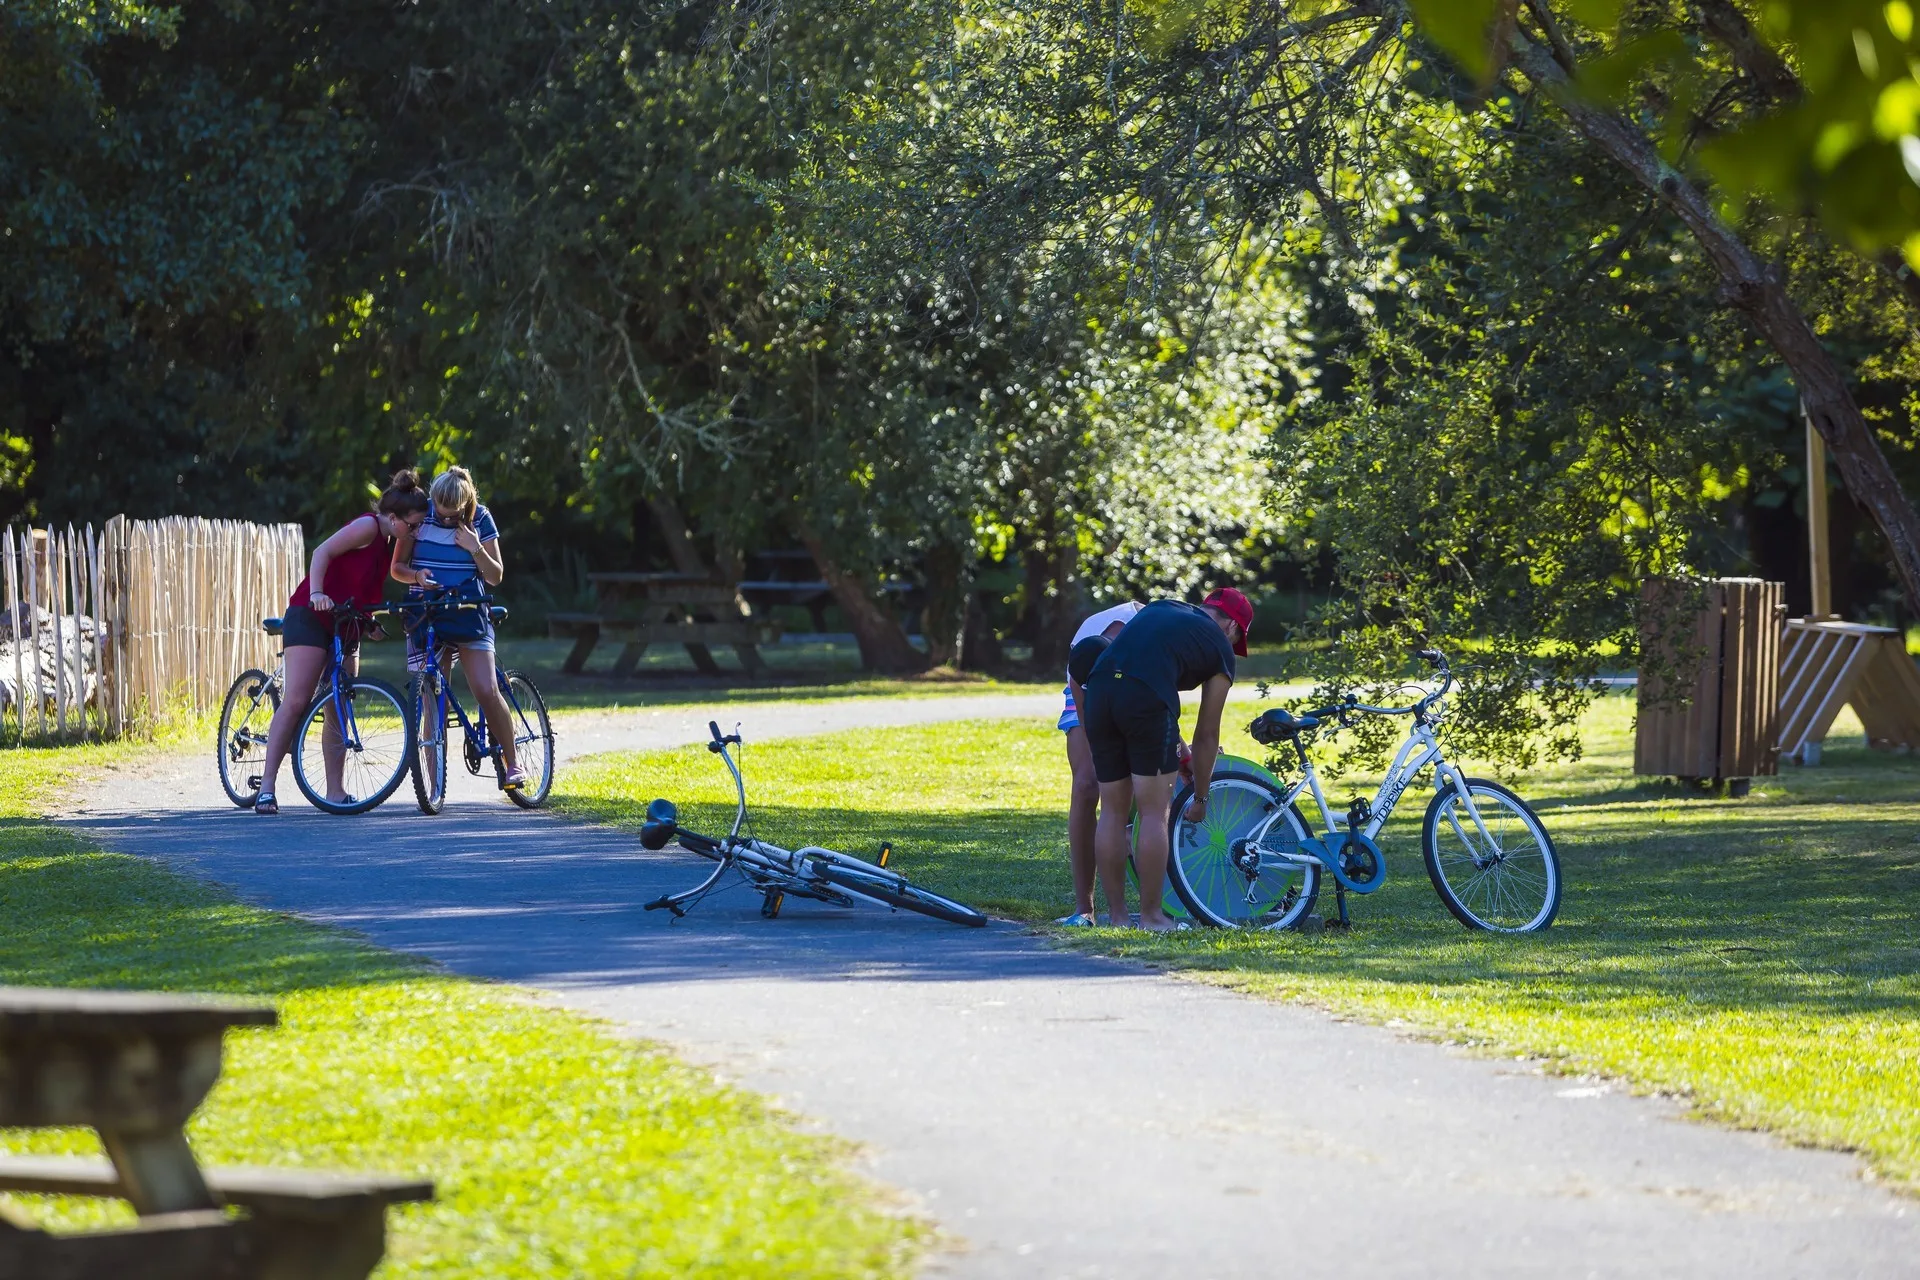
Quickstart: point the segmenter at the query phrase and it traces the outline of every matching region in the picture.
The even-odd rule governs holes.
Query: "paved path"
[[[552,989],[564,1003],[618,1020],[869,1146],[868,1171],[907,1192],[963,1244],[930,1264],[934,1275],[995,1277],[1430,1276],[1920,1276],[1920,1208],[1861,1180],[1854,1160],[1681,1120],[1674,1107],[1397,1037],[1393,1033],[1049,948],[1011,925],[970,932],[912,916],[790,905],[778,922],[759,919],[756,898],[730,893],[677,923],[639,909],[647,898],[691,883],[705,865],[683,853],[647,854],[625,835],[513,810],[469,783],[434,820],[397,801],[347,827],[290,802],[266,848],[267,821],[225,806],[206,762],[162,759],[120,771],[73,820],[107,843],[228,884],[250,900],[360,930],[382,944],[435,957],[461,971]],[[965,697],[731,709],[750,737],[965,715],[1046,712],[1051,700]],[[657,745],[705,737],[698,711],[583,717],[565,726],[572,746]],[[283,852],[326,848],[323,859]]]

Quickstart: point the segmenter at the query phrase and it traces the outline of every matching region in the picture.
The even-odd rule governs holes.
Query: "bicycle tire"
[[[343,786],[353,798],[345,804],[328,801],[323,787],[315,788],[307,768],[308,759],[321,759],[326,709],[333,695],[329,681],[307,709],[295,739],[292,758],[296,783],[309,802],[324,812],[343,816],[367,812],[387,800],[406,775],[414,737],[414,720],[403,694],[383,680],[362,676],[341,682],[350,702],[360,749],[347,755]]]
[[[1318,863],[1303,863],[1281,858],[1262,858],[1249,902],[1250,886],[1230,858],[1231,843],[1253,829],[1285,795],[1267,779],[1244,771],[1229,769],[1216,772],[1210,782],[1208,817],[1199,824],[1187,823],[1182,815],[1193,797],[1193,783],[1184,783],[1175,797],[1169,819],[1168,878],[1178,898],[1196,918],[1222,928],[1285,929],[1307,917],[1317,900],[1321,869]],[[1309,832],[1297,806],[1289,806],[1280,826],[1270,830],[1261,847],[1263,852],[1285,853],[1297,849]]]
[[[429,688],[426,672],[413,675],[409,683],[408,704],[415,718],[415,746],[409,753],[409,770],[418,807],[424,814],[437,815],[445,808],[448,773],[447,742],[447,718],[440,702],[440,678],[437,674]]]
[[[544,698],[528,676],[519,670],[508,670],[501,674],[501,683],[508,700],[510,716],[514,722],[516,762],[529,779],[525,786],[507,791],[508,798],[522,808],[533,809],[545,803],[553,783],[554,735]]]
[[[837,886],[896,908],[906,909],[951,923],[972,927],[983,927],[989,921],[985,915],[965,905],[910,884],[900,877],[879,868],[864,869],[843,862],[821,859],[815,864],[820,877]]]
[[[1450,811],[1460,798],[1455,787],[1438,792],[1429,804],[1423,825],[1423,850],[1429,876],[1440,899],[1454,917],[1469,929],[1506,933],[1536,932],[1549,927],[1558,913],[1564,884],[1556,848],[1537,814],[1516,793],[1488,779],[1462,778],[1501,856],[1490,866],[1482,864],[1478,853],[1479,829]],[[1505,847],[1505,834],[1516,826],[1530,838],[1534,849],[1509,852]],[[1519,910],[1504,919],[1492,918],[1483,904],[1490,896],[1495,910],[1505,901],[1520,903]],[[1462,849],[1451,854],[1443,848],[1442,820]],[[1522,862],[1537,857],[1541,867],[1537,873],[1527,871]]]
[[[264,764],[267,725],[255,731],[254,720],[264,701],[272,704],[267,716],[269,723],[281,704],[280,685],[271,675],[258,669],[248,669],[235,678],[225,698],[219,722],[216,750],[217,771],[224,790],[237,808],[252,808],[259,791],[259,783],[250,781]],[[255,773],[248,773],[248,764],[257,766]]]

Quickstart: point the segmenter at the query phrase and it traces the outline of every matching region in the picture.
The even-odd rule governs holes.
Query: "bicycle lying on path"
[[[376,677],[343,675],[344,644],[335,634],[330,665],[294,739],[291,760],[298,789],[318,808],[333,814],[358,814],[376,807],[392,794],[406,773],[413,721],[399,691]],[[252,807],[261,787],[268,727],[284,696],[284,655],[271,674],[253,668],[241,673],[231,685],[222,709],[216,751],[218,772],[226,794],[240,808]],[[336,633],[340,625],[375,626],[388,610],[367,611],[345,602],[333,608]],[[343,801],[328,800],[330,766],[337,762]],[[267,618],[261,624],[268,635],[282,634],[282,618]]]
[[[863,899],[972,927],[985,926],[987,917],[974,909],[909,883],[906,877],[888,868],[892,846],[882,843],[878,864],[817,846],[788,850],[740,832],[749,819],[743,775],[728,747],[742,744],[738,734],[722,735],[716,722],[710,722],[709,751],[721,756],[736,784],[737,806],[731,831],[723,838],[702,835],[679,826],[676,806],[662,798],[650,802],[640,840],[646,849],[657,851],[676,839],[681,847],[716,861],[717,867],[696,887],[646,903],[647,911],[666,909],[677,919],[715,888],[728,872],[736,872],[762,896],[761,914],[768,919],[778,917],[787,894],[849,908]]]
[[[440,651],[454,649],[456,642],[441,642],[437,634],[437,622],[456,613],[485,608],[494,624],[506,619],[507,609],[493,604],[491,595],[461,596],[451,589],[394,604],[393,611],[414,620],[413,626],[425,629],[425,666],[410,678],[408,704],[419,733],[410,766],[418,806],[425,814],[440,814],[446,799],[449,731],[457,724],[463,734],[463,761],[470,774],[478,776],[485,762],[492,761],[497,781],[504,780],[505,763],[501,743],[491,742],[484,713],[469,718],[449,680],[459,655],[453,651],[443,668]],[[543,697],[525,672],[495,668],[496,678],[512,723],[516,761],[527,780],[518,787],[501,786],[511,800],[522,808],[537,808],[548,798],[553,780],[554,733]]]
[[[1453,678],[1447,658],[1430,648],[1419,653],[1442,677],[1441,686],[1407,707],[1369,707],[1353,696],[1298,716],[1283,709],[1268,710],[1248,727],[1255,740],[1272,748],[1291,742],[1299,759],[1301,778],[1287,787],[1263,769],[1241,763],[1216,771],[1209,786],[1206,817],[1197,824],[1184,820],[1193,785],[1184,786],[1173,802],[1168,876],[1179,899],[1195,916],[1219,927],[1278,929],[1298,924],[1312,912],[1323,877],[1334,880],[1341,927],[1348,924],[1346,893],[1371,894],[1386,882],[1386,860],[1375,839],[1398,801],[1422,770],[1432,765],[1436,790],[1423,822],[1423,848],[1428,874],[1443,904],[1467,928],[1520,934],[1548,928],[1561,905],[1562,877],[1556,849],[1537,815],[1519,796],[1495,782],[1466,776],[1444,758],[1435,730]],[[1412,725],[1373,799],[1355,798],[1343,823],[1337,822],[1301,738],[1331,721],[1344,728],[1354,715],[1411,715]],[[1309,790],[1325,824],[1313,835],[1296,801]]]

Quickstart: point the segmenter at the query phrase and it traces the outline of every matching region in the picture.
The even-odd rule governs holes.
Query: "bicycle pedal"
[[[761,910],[761,915],[765,918],[772,919],[778,916],[784,903],[784,893],[779,891],[769,891],[764,894]]]
[[[264,778],[260,775],[249,775],[247,779],[248,787],[253,790],[258,791],[262,785]]]
[[[892,847],[890,842],[882,842],[876,864],[882,868],[887,868],[890,862]]]

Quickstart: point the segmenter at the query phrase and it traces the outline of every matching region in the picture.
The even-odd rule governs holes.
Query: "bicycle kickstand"
[[[1338,911],[1338,919],[1326,922],[1324,927],[1330,929],[1351,930],[1351,923],[1348,913],[1345,887],[1336,882],[1335,888]]]
[[[675,919],[682,918],[687,914],[671,894],[646,903],[644,909],[650,911],[663,908],[669,910]]]

